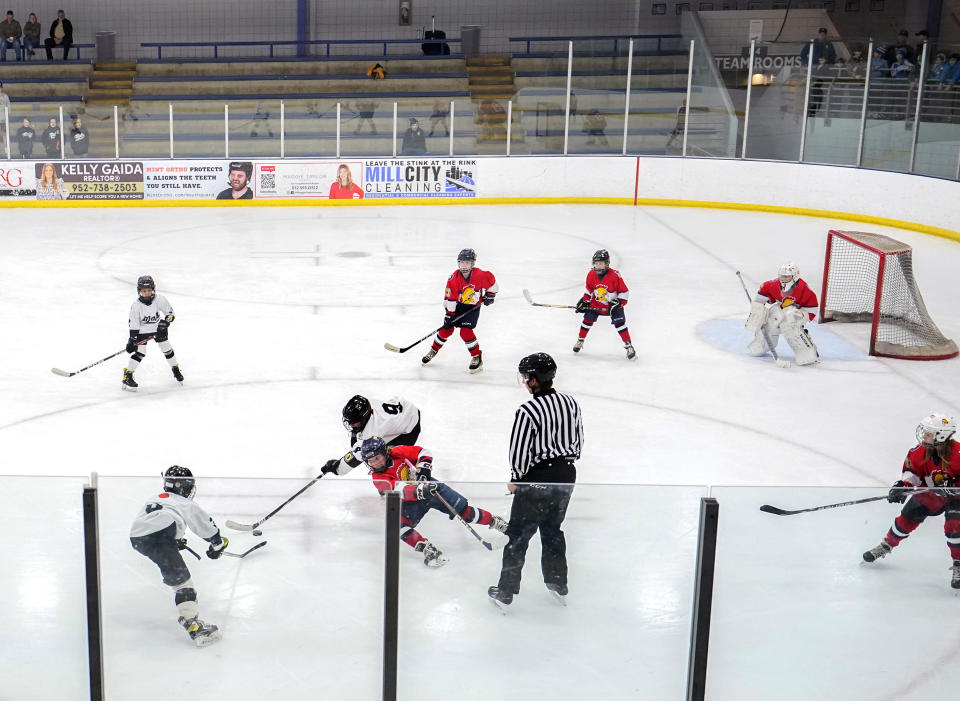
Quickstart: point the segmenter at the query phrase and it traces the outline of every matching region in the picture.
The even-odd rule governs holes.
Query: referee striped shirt
[[[580,406],[572,396],[551,389],[536,394],[517,409],[511,435],[509,454],[512,481],[522,481],[529,472],[539,464],[557,458],[579,459],[583,442],[583,426]]]

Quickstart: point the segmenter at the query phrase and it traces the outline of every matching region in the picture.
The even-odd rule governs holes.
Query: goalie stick
[[[51,372],[57,375],[68,377],[72,377],[106,361],[126,352],[126,348],[125,348],[97,361],[76,371],[72,372],[65,371],[59,368],[51,368]],[[143,345],[155,337],[153,336],[149,336],[137,342],[137,346]]]
[[[538,303],[534,301],[528,289],[523,289],[522,292],[527,302],[533,306],[566,309],[576,309],[576,305],[564,305],[556,304]]]
[[[860,504],[889,499],[887,495],[878,496],[826,505],[796,510],[787,510],[766,504],[759,507],[761,511],[776,515],[792,515]],[[928,488],[911,490],[910,495],[933,491]]]
[[[273,516],[288,504],[307,490],[323,477],[324,473],[321,473],[302,488],[286,500],[275,509],[253,524],[244,524],[230,520],[225,521],[225,525],[233,530],[244,531],[252,531],[258,528],[260,525]]]
[[[761,331],[768,349],[772,355],[778,367],[787,368],[791,367],[791,364],[789,360],[779,358],[777,353],[766,330],[761,327]],[[750,296],[749,292],[739,270],[735,272],[740,281],[744,291],[748,299],[748,302],[752,304],[753,300]]]
[[[242,558],[246,556],[252,552],[266,545],[268,541],[262,541],[242,553],[236,553],[225,551],[222,553],[223,555],[238,558]]]
[[[443,497],[438,491],[436,495],[450,514],[462,523],[470,532],[486,549],[491,551],[495,549],[499,549],[502,545],[495,545],[485,540],[475,531],[471,525],[464,520],[460,514],[456,513],[452,507]]]
[[[389,343],[384,344],[385,349],[392,352],[403,353],[407,351],[431,337],[445,327],[442,325],[406,347],[401,348]],[[471,308],[460,315],[453,318],[452,323],[454,323],[465,317],[472,312],[482,304],[482,299],[481,302],[471,306]]]

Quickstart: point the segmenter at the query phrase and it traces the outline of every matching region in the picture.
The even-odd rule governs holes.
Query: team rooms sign
[[[88,199],[144,199],[144,170],[142,162],[92,161],[80,161],[52,164],[36,163],[35,168],[38,181],[43,177],[43,167],[52,165],[59,172],[70,198],[75,200]]]

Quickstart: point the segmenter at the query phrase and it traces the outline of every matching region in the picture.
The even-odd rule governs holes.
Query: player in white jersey
[[[179,551],[187,547],[185,534],[188,529],[211,544],[205,553],[210,559],[218,559],[228,544],[228,539],[221,536],[219,529],[207,512],[193,501],[195,490],[195,480],[189,468],[173,465],[165,471],[163,485],[164,491],[145,504],[133,521],[130,532],[131,545],[134,549],[154,562],[160,570],[164,583],[175,590],[174,598],[179,616],[178,620],[199,648],[220,640],[221,635],[217,626],[206,624],[200,619],[196,593],[187,567]]]
[[[381,437],[388,446],[415,445],[420,433],[420,411],[414,404],[404,398],[395,396],[383,401],[369,399],[360,395],[355,395],[345,405],[342,412],[343,425],[350,433],[350,441],[351,451],[341,458],[329,460],[322,469],[322,473],[335,472],[341,476],[361,464],[360,450],[363,440],[375,436]]]
[[[131,356],[123,374],[122,390],[137,392],[138,385],[133,376],[135,371],[146,354],[146,344],[145,339],[151,336],[160,348],[171,367],[174,378],[181,384],[184,379],[177,362],[174,351],[168,339],[168,328],[175,318],[172,307],[164,296],[156,294],[155,282],[151,276],[145,275],[137,279],[138,298],[131,305],[129,316],[129,338],[125,349]]]

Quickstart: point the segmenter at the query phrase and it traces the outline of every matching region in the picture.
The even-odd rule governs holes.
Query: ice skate
[[[177,620],[184,628],[193,640],[197,647],[205,647],[221,639],[221,633],[216,625],[206,624],[197,617],[186,619],[181,617]]]
[[[471,360],[468,369],[471,374],[475,374],[481,372],[483,369],[482,356],[482,352],[480,352],[476,355],[471,357]]]
[[[428,541],[422,541],[415,546],[415,551],[424,553],[424,563],[427,567],[436,568],[440,567],[446,564],[448,560],[437,547]]]
[[[955,589],[960,590],[960,560],[954,560],[951,568],[952,574],[951,583],[951,587]]]
[[[490,524],[489,523],[487,527],[500,533],[506,533],[508,522],[500,516],[496,515],[493,515],[492,520]]]
[[[138,383],[134,379],[133,372],[125,369],[123,374],[122,387],[123,390],[132,392],[136,392],[138,388]]]
[[[172,373],[177,382],[183,384],[184,378],[180,370],[178,365],[174,365],[171,369],[172,369]]]
[[[869,563],[884,557],[892,552],[892,547],[884,541],[877,546],[863,553],[863,560]],[[955,580],[959,582],[957,573],[955,572],[954,576]]]
[[[584,340],[583,338],[579,338],[576,342],[572,350],[573,350],[574,353],[578,353],[582,349],[584,344]]]
[[[626,357],[629,361],[636,357],[636,352],[631,342],[627,342],[623,345],[626,351]]]
[[[425,355],[421,359],[422,364],[426,364],[430,362],[437,354],[438,350],[431,347]]]
[[[547,583],[546,587],[548,591],[558,602],[561,606],[566,606],[566,597],[568,593],[568,588],[566,584],[559,584]]]
[[[498,586],[492,586],[488,588],[488,596],[491,603],[505,615],[507,610],[513,599],[513,594],[501,591]]]

